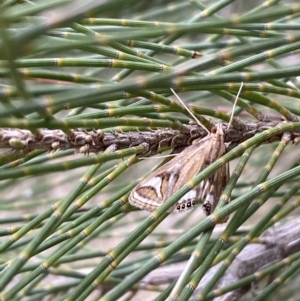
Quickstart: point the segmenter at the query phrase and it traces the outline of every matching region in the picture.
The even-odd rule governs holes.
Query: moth
[[[192,144],[167,163],[159,168],[149,175],[133,189],[129,197],[129,201],[132,205],[145,210],[153,211],[157,208],[181,188],[196,175],[198,174],[208,166],[226,153],[226,146],[224,140],[224,132],[221,122],[212,128],[210,135]],[[184,195],[169,211],[173,211],[178,212],[193,208],[197,200],[201,199],[203,203],[202,207],[206,215],[210,215],[214,210],[224,189],[228,182],[230,177],[229,170],[229,164],[227,163],[221,167],[214,173],[200,183],[193,189]]]

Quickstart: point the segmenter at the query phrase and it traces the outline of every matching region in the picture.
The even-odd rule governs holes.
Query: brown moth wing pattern
[[[209,176],[209,180],[211,183],[209,194],[205,199],[203,204],[202,207],[206,215],[210,215],[215,209],[224,190],[229,180],[230,176],[229,164],[225,164],[215,173],[210,177]],[[228,220],[228,218],[227,217],[224,221],[224,222]],[[228,199],[227,204],[229,201]]]
[[[132,205],[146,210],[153,211],[163,203],[196,175],[221,156],[226,152],[224,141],[224,135],[222,125],[218,124],[215,130],[208,136],[195,143],[184,150],[169,162],[159,168],[147,177],[140,183],[136,187],[129,196],[129,200]],[[202,199],[204,202],[203,208],[206,214],[210,214],[214,208],[223,190],[227,183],[229,176],[228,163],[218,170],[207,179],[203,181],[179,200],[170,211],[182,211],[193,207],[197,199]]]
[[[199,155],[199,150],[206,143],[202,140],[188,147],[167,163],[159,168],[147,177],[140,183],[137,186],[131,193],[129,197],[129,200],[131,204],[142,209],[153,211],[164,202],[190,179],[190,176],[200,172],[202,164],[197,158]],[[205,141],[209,140],[206,136]],[[190,168],[192,168],[192,173]]]

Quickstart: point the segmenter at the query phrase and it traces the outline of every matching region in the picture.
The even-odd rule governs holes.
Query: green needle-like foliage
[[[0,7],[0,300],[98,300],[105,301],[128,300],[166,300],[171,301],[224,299],[228,294],[242,300],[298,300],[298,291],[300,259],[299,247],[288,248],[289,242],[296,244],[300,185],[299,147],[300,131],[300,95],[298,79],[300,75],[300,3],[290,1],[175,1],[115,0],[93,1],[39,0],[27,1],[3,0]],[[130,193],[143,178],[170,160],[168,153],[174,155],[205,136],[221,121],[224,127],[227,152],[186,183],[153,212],[140,210],[130,205]],[[169,212],[182,197],[226,164],[230,165],[230,178],[212,214],[205,216],[198,199],[194,209],[183,213]],[[170,88],[180,94],[185,106],[175,98]],[[279,250],[278,256],[264,255],[272,249]],[[203,153],[199,152],[199,162],[206,162]],[[230,272],[239,277],[226,280]],[[201,126],[195,125],[194,117],[201,122]],[[278,235],[271,239],[270,229]],[[237,264],[246,258],[243,268]],[[208,183],[216,187],[219,183]]]

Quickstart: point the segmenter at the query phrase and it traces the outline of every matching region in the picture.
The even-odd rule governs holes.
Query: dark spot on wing
[[[192,199],[188,200],[182,203],[178,203],[176,206],[176,211],[181,212],[185,210],[192,209],[194,207],[195,203],[195,199]]]

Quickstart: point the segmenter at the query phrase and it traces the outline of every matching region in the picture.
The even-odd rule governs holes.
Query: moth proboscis
[[[224,140],[224,130],[222,124],[220,123],[214,127],[209,135],[188,147],[167,163],[156,170],[148,176],[134,188],[129,197],[129,201],[132,205],[145,210],[153,211],[157,208],[181,188],[196,175],[198,174],[208,166],[226,153],[226,148]],[[183,196],[169,211],[174,211],[178,212],[193,208],[195,203],[199,199],[203,201],[203,209],[206,215],[210,215],[214,210],[224,189],[228,182],[229,178],[229,165],[227,162],[216,171]]]

